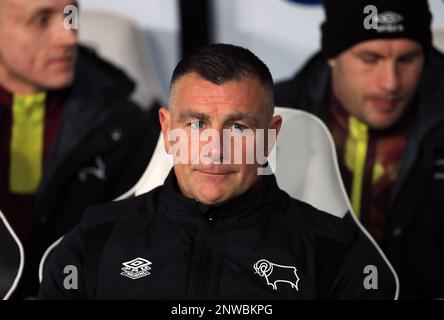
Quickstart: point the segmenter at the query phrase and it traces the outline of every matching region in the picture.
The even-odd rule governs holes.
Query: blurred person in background
[[[38,286],[37,275],[38,263],[45,249],[78,222],[84,207],[114,199],[131,188],[142,174],[148,163],[157,141],[160,128],[157,119],[157,107],[153,106],[156,118],[130,101],[130,96],[134,89],[134,83],[120,70],[96,56],[94,52],[79,46],[77,30],[65,27],[65,6],[78,6],[74,0],[0,0],[0,209],[25,249],[25,268],[15,297],[22,298],[35,294]],[[0,261],[5,252],[18,249],[2,245],[0,252]],[[11,270],[0,270],[3,277]]]
[[[325,0],[324,5],[326,20],[322,26],[322,50],[310,59],[294,78],[276,85],[276,105],[303,109],[322,118],[329,128],[335,141],[342,177],[355,212],[366,227],[383,248],[400,276],[401,298],[444,298],[444,56],[432,46],[431,22],[432,18],[427,1],[375,0]]]

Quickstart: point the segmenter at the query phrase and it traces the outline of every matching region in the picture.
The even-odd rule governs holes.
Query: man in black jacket
[[[262,175],[264,159],[255,153],[255,146],[267,150],[273,146],[265,145],[266,138],[257,132],[278,133],[283,119],[274,115],[273,84],[271,75],[266,65],[247,49],[225,44],[216,44],[204,48],[181,61],[173,73],[170,92],[169,109],[162,108],[159,114],[167,152],[174,156],[175,164],[163,186],[141,196],[88,209],[83,220],[57,247],[46,264],[40,295],[43,299],[363,299],[394,299],[396,292],[395,279],[382,257],[348,214],[342,220],[292,198],[278,187],[274,175]]]
[[[12,231],[1,225],[0,232],[14,231],[25,248],[25,266],[16,298],[38,293],[37,267],[45,249],[79,222],[83,209],[89,206],[113,200],[131,188],[141,175],[148,163],[155,146],[160,130],[157,119],[157,111],[154,106],[155,116],[143,111],[129,100],[135,86],[123,72],[102,60],[89,50],[78,46],[77,30],[64,28],[64,7],[77,4],[68,0],[39,0],[35,1],[17,0],[1,0],[0,5],[0,209],[6,218],[0,222],[12,226]],[[0,283],[0,297],[4,297],[6,279],[14,279],[19,269],[18,265],[8,271],[4,269],[11,261],[2,261],[18,253],[18,246],[6,245],[0,249],[0,272],[2,276]]]
[[[370,6],[366,1],[332,1],[326,0],[324,4],[327,18],[322,27],[322,52],[316,54],[293,79],[277,84],[275,96],[277,105],[304,109],[322,118],[328,126],[335,141],[342,176],[356,213],[366,227],[382,246],[400,276],[401,288],[401,298],[444,298],[444,218],[442,200],[444,187],[444,56],[432,47],[430,26],[431,18],[427,1],[401,1],[395,0],[373,1]]]

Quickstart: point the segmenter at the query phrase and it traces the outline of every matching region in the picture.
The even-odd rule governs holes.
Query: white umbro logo
[[[393,25],[398,23],[402,21],[403,19],[403,17],[399,14],[394,12],[388,11],[382,13],[377,16],[377,21],[380,23],[388,25]]]
[[[123,267],[121,270],[124,271],[120,274],[134,280],[137,279],[147,276],[151,273],[148,271],[152,269],[149,266],[153,263],[145,259],[139,257],[133,260],[126,262],[122,263]]]
[[[404,20],[404,17],[398,13],[391,11],[386,11],[378,14],[378,10],[376,6],[372,5],[367,5],[364,9],[364,13],[368,14],[364,19],[364,28],[367,30],[375,30],[379,33],[395,33],[404,31],[404,25],[400,23]]]

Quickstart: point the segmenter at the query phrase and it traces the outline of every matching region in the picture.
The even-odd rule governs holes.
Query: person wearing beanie
[[[319,116],[329,128],[335,143],[342,177],[354,211],[368,230],[381,246],[397,271],[400,279],[400,298],[440,299],[444,297],[444,175],[444,55],[432,46],[431,16],[427,0],[378,0],[374,1],[354,0],[324,0],[326,20],[321,26],[322,36],[322,47],[293,78],[276,84],[275,97],[276,105],[301,109]]]

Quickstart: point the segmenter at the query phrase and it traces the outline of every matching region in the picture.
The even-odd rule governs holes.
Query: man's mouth
[[[199,173],[211,176],[223,176],[228,175],[234,173],[234,171],[230,169],[226,168],[218,168],[215,166],[216,167],[206,168],[200,168],[194,169]]]
[[[198,170],[198,172],[199,172],[206,175],[217,176],[223,176],[233,173],[231,172],[216,172],[206,171]]]
[[[370,101],[373,106],[379,111],[384,112],[389,112],[393,110],[397,105],[400,100],[399,98],[395,99],[377,98],[370,98]]]
[[[54,65],[65,66],[72,66],[75,60],[75,56],[73,55],[69,55],[71,56],[64,56],[56,58],[54,58],[50,60],[50,64]]]

